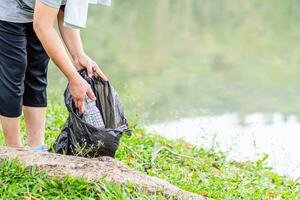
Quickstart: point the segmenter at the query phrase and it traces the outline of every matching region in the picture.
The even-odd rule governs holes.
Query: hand
[[[108,80],[107,78],[98,66],[95,61],[94,61],[88,56],[84,53],[82,53],[77,55],[73,58],[74,62],[74,63],[77,69],[78,70],[86,68],[89,76],[91,77],[92,75],[99,76],[104,80],[106,81]]]
[[[76,106],[82,114],[84,111],[84,99],[86,95],[92,100],[96,100],[96,98],[89,84],[78,74],[71,79],[70,79],[69,83],[69,87],[70,93]]]

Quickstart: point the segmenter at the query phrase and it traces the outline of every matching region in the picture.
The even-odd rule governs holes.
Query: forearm
[[[69,80],[78,76],[77,70],[75,68],[69,57],[59,36],[54,27],[55,18],[56,18],[58,11],[57,9],[50,8],[46,6],[39,1],[36,1],[36,9],[34,15],[33,23],[34,29],[38,37],[46,51],[49,56],[65,75]]]
[[[55,30],[54,28],[42,27],[38,26],[40,27],[35,27],[36,34],[37,34],[46,51],[49,56],[65,75],[69,80],[74,76],[77,72],[70,59],[61,41],[59,36]]]
[[[65,27],[64,26],[64,13],[63,11],[59,11],[58,16],[58,25],[60,33],[69,51],[69,52],[73,59],[74,61],[78,57],[84,53],[83,47],[80,34],[80,29],[76,29]]]

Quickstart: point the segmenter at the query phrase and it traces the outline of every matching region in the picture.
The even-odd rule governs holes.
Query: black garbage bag
[[[113,88],[108,81],[104,81],[99,77],[94,76],[90,78],[85,70],[79,72],[84,79],[90,84],[96,96],[96,101],[94,102],[99,110],[101,115],[101,117],[89,117],[99,124],[97,126],[87,122],[85,119],[84,114],[79,112],[74,103],[70,94],[68,87],[65,92],[65,104],[69,112],[69,116],[62,131],[53,146],[56,153],[88,157],[92,157],[107,156],[114,157],[115,153],[118,148],[120,139],[123,133],[132,134],[128,127],[127,121],[124,116],[123,108],[120,101],[117,93]],[[85,108],[86,111],[89,108]]]

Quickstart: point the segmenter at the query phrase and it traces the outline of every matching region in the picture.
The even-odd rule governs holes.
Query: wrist
[[[80,77],[79,73],[77,72],[75,68],[72,68],[75,70],[73,70],[68,74],[66,75],[68,76],[66,76],[69,82],[76,82]]]
[[[71,54],[72,58],[74,61],[79,59],[81,56],[85,55],[84,51],[82,50],[78,51],[77,51]]]

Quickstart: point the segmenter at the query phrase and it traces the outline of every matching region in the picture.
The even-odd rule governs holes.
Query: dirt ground
[[[0,147],[0,161],[4,159],[13,159],[17,157],[21,163],[29,167],[35,165],[38,169],[47,171],[49,176],[65,177],[68,174],[72,176],[84,176],[89,182],[105,176],[107,180],[117,184],[126,184],[127,181],[140,186],[147,191],[151,193],[158,192],[162,192],[166,197],[170,197],[176,199],[201,200],[206,198],[199,195],[185,191],[175,186],[164,180],[154,177],[148,176],[147,174],[135,171],[127,167],[119,161],[108,157],[93,158],[93,159],[55,154],[45,153],[33,153],[27,152],[21,149],[16,149],[5,147]]]

